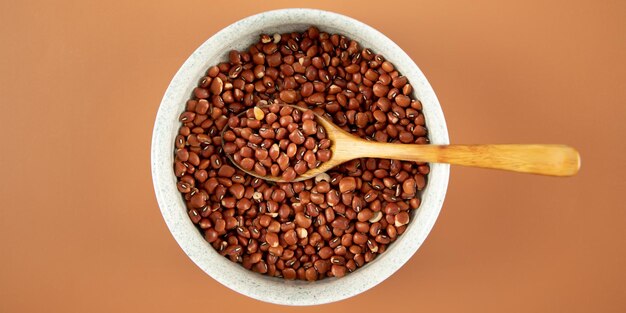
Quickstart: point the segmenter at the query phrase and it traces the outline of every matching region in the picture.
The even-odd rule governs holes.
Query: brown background
[[[0,2],[0,138],[4,146],[0,158],[0,312],[132,312],[254,310],[258,312],[345,312],[349,309],[436,312],[624,312],[626,308],[625,154],[626,112],[626,1],[436,1],[429,3],[418,1],[207,1],[166,3],[158,1],[5,1]],[[582,170],[576,178],[560,179],[454,167],[444,209],[431,235],[411,261],[387,281],[357,297],[330,305],[295,309],[258,302],[231,291],[204,274],[185,255],[169,234],[159,212],[151,184],[149,152],[153,121],[164,90],[180,65],[196,47],[217,31],[239,19],[264,10],[294,6],[323,8],[352,16],[382,31],[404,48],[426,74],[441,100],[453,143],[565,143],[577,147],[582,155]]]

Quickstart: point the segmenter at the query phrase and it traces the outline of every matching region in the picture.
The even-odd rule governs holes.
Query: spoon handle
[[[580,155],[574,148],[564,145],[532,144],[507,144],[485,145],[421,145],[385,144],[371,143],[374,145],[378,144],[378,147],[368,147],[370,157],[388,158],[411,161],[439,163],[505,170],[526,173],[555,176],[572,176],[578,172],[580,165]]]

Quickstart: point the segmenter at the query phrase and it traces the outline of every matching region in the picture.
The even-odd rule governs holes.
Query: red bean
[[[429,165],[400,161],[361,159],[348,162],[310,180],[275,184],[250,176],[231,164],[226,154],[240,167],[262,176],[271,175],[290,181],[331,159],[333,145],[325,129],[318,124],[314,112],[330,120],[356,136],[370,140],[411,144],[429,144],[428,134],[420,100],[413,98],[413,88],[406,77],[382,56],[341,35],[331,35],[312,27],[304,32],[260,36],[260,42],[251,46],[249,51],[228,51],[228,61],[211,67],[198,83],[179,118],[181,126],[175,139],[174,175],[178,178],[176,186],[185,201],[189,217],[210,244],[222,255],[252,271],[286,279],[316,280],[328,277],[341,277],[363,266],[385,251],[407,228],[412,212],[420,207],[420,191],[426,187]],[[302,112],[285,104],[312,108]]]

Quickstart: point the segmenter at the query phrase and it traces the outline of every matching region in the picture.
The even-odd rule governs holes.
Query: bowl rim
[[[402,74],[408,77],[424,107],[424,114],[433,144],[449,144],[449,137],[443,112],[434,92],[423,73],[405,52],[390,39],[372,27],[352,18],[337,13],[315,9],[293,8],[267,11],[244,18],[222,29],[204,42],[189,56],[172,79],[166,90],[156,115],[151,146],[151,169],[156,198],[162,215],[171,234],[190,259],[207,274],[225,286],[239,293],[258,300],[282,305],[315,305],[339,301],[359,294],[377,285],[393,274],[413,256],[430,232],[439,214],[446,194],[449,177],[449,164],[432,164],[427,186],[423,192],[421,207],[414,213],[415,218],[401,237],[384,253],[362,268],[340,279],[330,278],[312,283],[296,281],[287,281],[253,273],[219,255],[205,240],[189,219],[182,198],[176,189],[176,181],[171,164],[173,164],[173,145],[172,126],[178,124],[177,118],[183,108],[181,99],[189,98],[190,90],[197,85],[199,71],[207,71],[205,56],[217,52],[225,54],[229,35],[250,32],[251,26],[265,23],[269,26],[254,28],[252,32],[257,33],[289,22],[293,24],[315,25],[323,29],[340,28],[342,33],[361,42],[377,41],[377,46],[367,46],[386,56],[396,64],[403,63]],[[366,36],[371,40],[364,40],[358,36]]]

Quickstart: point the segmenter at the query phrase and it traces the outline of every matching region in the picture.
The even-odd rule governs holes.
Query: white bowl
[[[190,220],[181,194],[177,190],[173,166],[174,139],[180,126],[178,118],[198,81],[209,67],[227,59],[227,52],[232,49],[243,50],[258,39],[260,33],[303,31],[313,24],[323,31],[343,34],[358,41],[362,47],[367,47],[389,59],[403,75],[407,76],[414,89],[414,94],[422,103],[430,140],[434,144],[449,144],[445,120],[441,108],[434,92],[424,75],[406,53],[390,39],[371,27],[351,18],[331,12],[309,9],[285,9],[266,12],[245,18],[225,28],[203,43],[186,61],[175,75],[166,91],[158,111],[153,132],[151,155],[152,176],[157,199],[164,219],[172,234],[185,253],[204,271],[220,283],[242,294],[262,301],[287,305],[311,305],[327,303],[349,298],[377,285],[398,270],[416,252],[431,230],[441,209],[447,189],[449,174],[449,164],[432,164],[427,185],[422,194],[421,207],[413,213],[412,220],[407,229],[385,252],[372,262],[342,278],[328,278],[316,282],[288,281],[251,272],[221,256],[206,241]]]

